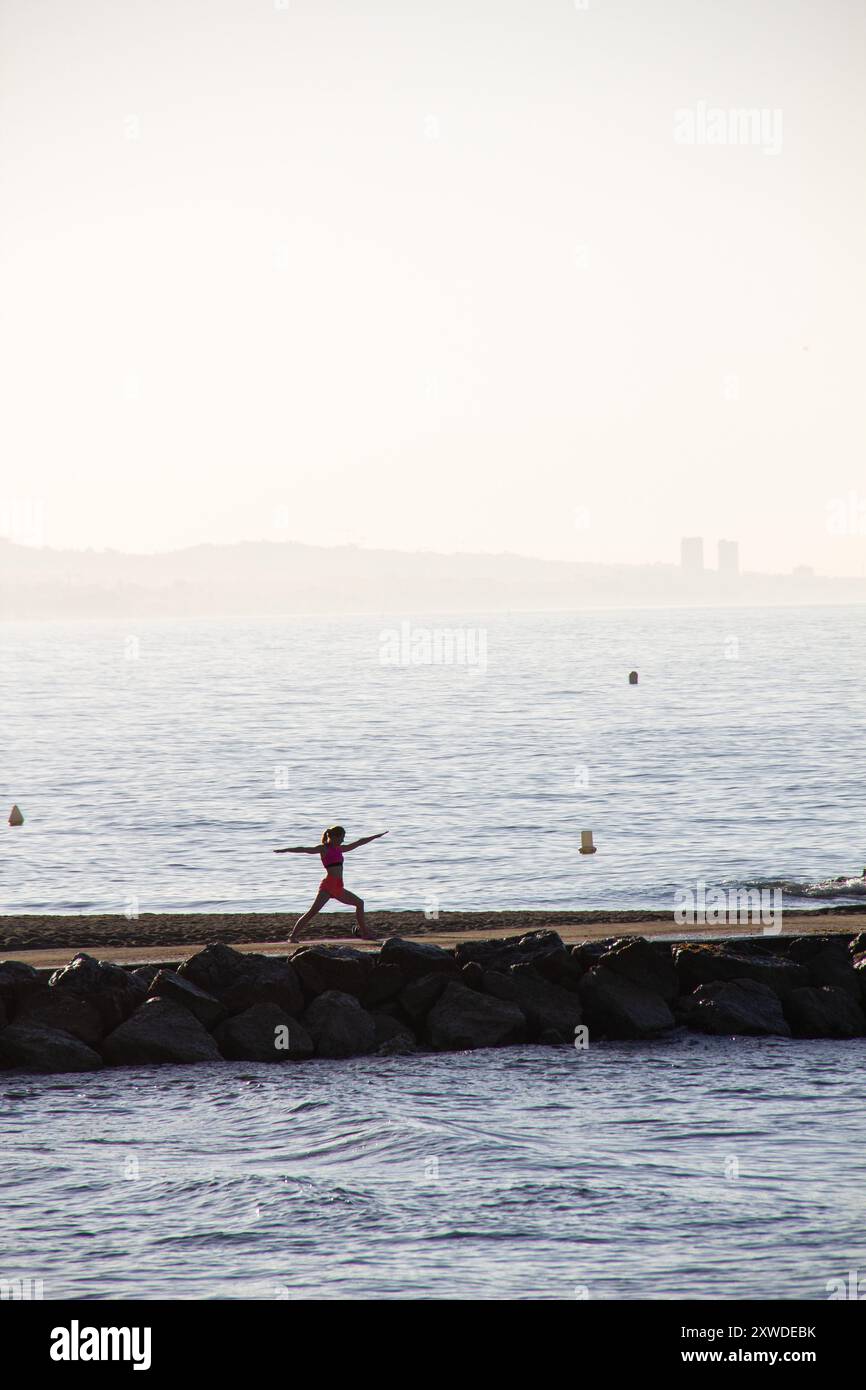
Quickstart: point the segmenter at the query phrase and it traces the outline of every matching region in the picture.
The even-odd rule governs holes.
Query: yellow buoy
[[[590,830],[581,831],[581,839],[580,854],[593,854],[597,851],[593,843],[593,832]]]
[[[9,816],[8,823],[11,826],[21,826],[24,822],[24,817],[16,803],[12,808]]]

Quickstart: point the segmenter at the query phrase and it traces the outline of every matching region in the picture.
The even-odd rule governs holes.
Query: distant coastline
[[[514,555],[369,550],[355,546],[319,547],[288,541],[195,546],[162,554],[127,554],[116,551],[77,551],[25,546],[0,538],[0,620],[244,618],[294,616],[355,616],[404,613],[533,612],[591,609],[839,606],[866,603],[866,578],[821,576],[811,573],[774,574],[684,570],[675,564],[606,565],[575,561],[552,561]]]

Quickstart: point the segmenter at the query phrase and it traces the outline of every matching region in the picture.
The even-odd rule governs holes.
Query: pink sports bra
[[[341,846],[328,844],[324,847],[322,855],[322,862],[325,867],[330,867],[343,863],[343,855]]]

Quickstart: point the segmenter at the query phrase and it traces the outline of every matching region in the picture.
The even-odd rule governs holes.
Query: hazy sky
[[[681,534],[739,538],[745,567],[784,570],[801,561],[834,573],[866,573],[863,371],[866,126],[866,12],[860,0],[587,0],[413,0],[379,5],[317,0],[0,0],[0,533],[56,545],[162,549],[203,540],[274,538],[412,548],[504,550],[607,562],[675,559]]]

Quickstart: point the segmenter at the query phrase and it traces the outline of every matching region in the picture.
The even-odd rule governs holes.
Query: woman
[[[345,844],[345,829],[341,826],[334,826],[324,831],[321,845],[310,847],[290,847],[275,850],[274,853],[294,853],[319,854],[325,873],[312,905],[296,922],[288,939],[291,942],[296,941],[302,928],[318,913],[330,898],[355,906],[357,924],[353,930],[354,934],[369,940],[376,940],[375,934],[366,929],[363,900],[345,888],[343,882],[343,860],[344,854],[385,835],[386,831]]]

